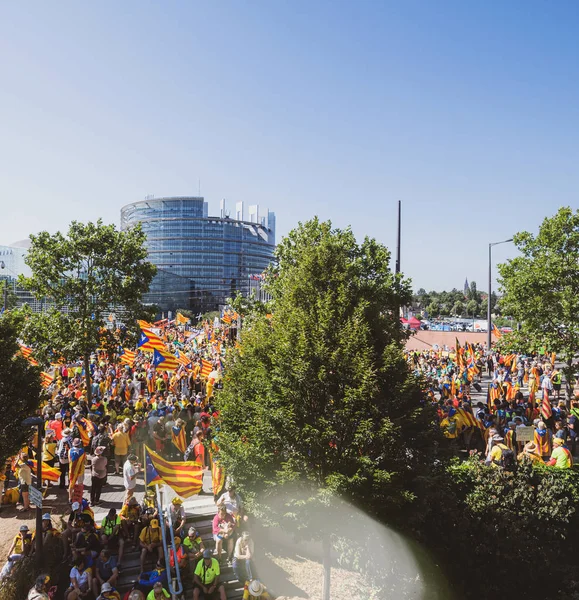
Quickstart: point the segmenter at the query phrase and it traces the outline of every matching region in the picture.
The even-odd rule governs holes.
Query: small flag
[[[492,327],[492,331],[495,336],[499,339],[501,338],[503,334],[500,332],[496,325],[496,324],[493,323]]]
[[[176,358],[179,363],[183,366],[188,369],[190,369],[192,365],[191,359],[187,357],[183,352],[177,351],[175,355]]]
[[[175,370],[179,367],[179,363],[175,356],[167,352],[154,349],[153,358],[153,364],[157,370]]]
[[[164,459],[146,446],[146,460],[150,461],[152,469],[150,469],[147,462],[147,485],[154,483],[159,483],[161,480],[168,485],[180,496],[186,498],[197,494],[202,490],[203,476],[203,466],[198,463],[192,461],[174,462],[170,462]],[[149,471],[151,475],[149,479]]]
[[[42,387],[47,388],[51,385],[54,379],[54,375],[51,374],[43,371],[40,375]]]
[[[181,427],[172,427],[172,441],[176,448],[183,454],[184,454],[187,448],[185,428]]]
[[[32,348],[26,346],[22,344],[20,344],[20,354],[33,366],[38,366],[38,362],[36,361],[32,355]]]
[[[177,312],[176,316],[176,320],[175,318],[177,324],[186,324],[190,322],[190,319],[181,314],[182,313]]]
[[[552,415],[552,409],[550,400],[546,389],[543,391],[543,395],[541,409],[541,413],[544,419],[549,419]]]

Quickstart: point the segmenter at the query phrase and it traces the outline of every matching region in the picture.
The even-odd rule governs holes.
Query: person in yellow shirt
[[[115,473],[118,474],[119,470],[126,461],[130,444],[130,439],[129,434],[125,432],[121,425],[118,425],[116,430],[112,437],[112,442],[114,447],[115,461]]]
[[[550,459],[547,464],[558,468],[569,469],[573,467],[573,458],[571,452],[566,448],[564,440],[561,438],[553,438],[553,450]]]
[[[158,564],[161,565],[164,558],[164,554],[160,527],[158,519],[152,519],[147,527],[143,528],[139,536],[141,551],[140,564],[141,572],[145,571],[144,566],[146,558],[149,553],[157,553],[158,559]]]
[[[272,600],[272,596],[268,593],[265,587],[258,579],[255,579],[250,582],[248,581],[245,582],[243,597],[243,600]]]

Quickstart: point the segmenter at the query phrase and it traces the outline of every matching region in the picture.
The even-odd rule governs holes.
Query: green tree
[[[433,300],[427,307],[427,312],[429,316],[429,318],[434,318],[440,315],[440,306],[438,302]]]
[[[32,367],[27,360],[17,354],[19,347],[18,341],[21,323],[21,316],[11,312],[0,318],[0,410],[2,414],[0,429],[0,463],[4,464],[7,458],[13,455],[20,449],[31,429],[22,427],[21,422],[26,418],[32,415],[39,405],[41,390],[39,371],[38,367]]]
[[[479,314],[480,308],[478,303],[474,299],[470,299],[466,305],[466,313],[469,317],[472,316],[478,316]]]
[[[465,307],[464,302],[460,300],[456,300],[451,310],[451,315],[458,317],[462,316],[463,315],[465,311]]]
[[[333,497],[338,495],[386,518],[412,499],[406,485],[419,467],[431,461],[433,438],[437,433],[431,410],[422,407],[420,386],[408,370],[400,349],[406,336],[399,323],[399,307],[410,302],[409,282],[389,269],[390,252],[371,238],[358,245],[350,229],[333,230],[330,223],[313,220],[298,226],[279,245],[276,251],[277,264],[268,271],[266,286],[272,296],[273,318],[255,317],[242,334],[241,350],[230,360],[223,390],[219,396],[220,426],[218,437],[220,456],[228,473],[238,482],[254,512],[284,526],[323,540],[327,573],[330,535],[334,533],[327,524]],[[305,491],[305,500],[290,491],[294,485]],[[276,504],[273,496],[283,499]]]
[[[571,393],[570,383],[573,379],[575,368],[575,355],[579,346],[579,213],[569,208],[560,208],[556,215],[544,219],[537,235],[524,231],[516,234],[513,239],[520,255],[498,266],[500,276],[499,283],[504,294],[500,301],[507,313],[522,323],[523,330],[535,347],[544,346],[560,355],[566,363],[565,374],[568,398]]]
[[[13,285],[9,281],[8,279],[0,279],[0,312],[5,307],[7,310],[15,308],[17,305],[17,297],[14,291]]]
[[[147,313],[141,302],[142,293],[146,293],[157,268],[146,260],[145,235],[139,226],[125,231],[118,231],[114,225],[105,225],[99,220],[96,224],[72,222],[67,235],[44,232],[31,237],[31,246],[25,260],[32,270],[32,277],[22,278],[22,283],[38,297],[48,299],[53,307],[45,313],[31,318],[26,330],[30,342],[34,344],[40,356],[48,357],[52,354],[67,359],[83,359],[85,372],[87,399],[91,400],[90,371],[90,357],[102,341],[102,331],[111,312],[122,313],[126,323],[134,323],[134,318]]]

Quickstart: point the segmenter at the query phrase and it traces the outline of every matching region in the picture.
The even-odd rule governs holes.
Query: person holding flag
[[[73,441],[72,447],[69,451],[69,501],[72,502],[75,495],[82,497],[82,493],[84,482],[84,475],[86,459],[86,455],[80,438],[75,438]]]

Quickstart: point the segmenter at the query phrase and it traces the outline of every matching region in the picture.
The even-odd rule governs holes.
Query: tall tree
[[[231,358],[220,400],[219,455],[227,470],[244,490],[254,510],[287,527],[300,529],[324,542],[326,574],[331,530],[327,519],[334,495],[351,500],[373,514],[391,515],[395,508],[411,500],[406,484],[417,466],[428,463],[435,433],[431,411],[422,407],[420,386],[410,373],[401,351],[406,335],[399,322],[399,307],[410,302],[409,282],[389,269],[390,252],[371,238],[358,245],[350,229],[336,230],[328,223],[314,219],[293,230],[277,247],[277,265],[269,271],[266,285],[272,296],[273,317],[256,315],[243,331],[241,349]],[[306,501],[289,490],[296,485],[305,492]],[[282,495],[281,505],[271,498]]]
[[[579,212],[563,206],[553,217],[544,219],[537,235],[524,231],[516,234],[513,239],[520,255],[498,266],[500,277],[499,282],[504,294],[500,303],[509,314],[522,323],[523,332],[527,335],[535,347],[545,346],[552,352],[557,352],[566,362],[565,372],[568,396],[571,391],[569,382],[573,381],[575,357],[579,342]]]
[[[52,306],[51,310],[31,319],[26,330],[30,340],[46,355],[52,352],[67,359],[83,358],[87,398],[91,400],[90,355],[101,345],[103,329],[111,312],[121,312],[128,316],[143,314],[142,294],[146,292],[157,268],[146,260],[145,235],[139,226],[126,231],[118,231],[114,225],[104,225],[100,219],[97,223],[80,223],[73,221],[66,236],[59,232],[53,235],[46,232],[31,236],[31,246],[25,260],[32,270],[32,275],[21,280],[38,298],[47,298]]]
[[[41,389],[39,371],[38,367],[32,367],[27,360],[17,354],[19,349],[18,341],[21,319],[17,314],[10,312],[0,317],[0,409],[2,416],[0,428],[0,463],[4,464],[5,460],[16,453],[25,440],[31,429],[21,426],[22,420],[32,415],[39,405]]]

